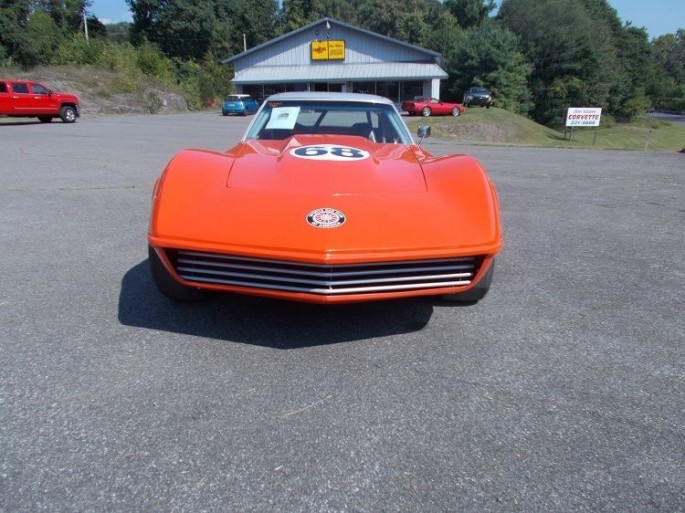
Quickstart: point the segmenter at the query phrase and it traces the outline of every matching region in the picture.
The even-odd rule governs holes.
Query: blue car
[[[232,114],[237,114],[244,115],[253,114],[258,110],[260,103],[249,95],[247,94],[233,94],[225,97],[222,106],[222,114],[225,116]]]

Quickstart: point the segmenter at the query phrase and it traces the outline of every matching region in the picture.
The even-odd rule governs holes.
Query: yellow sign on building
[[[330,40],[328,46],[328,56],[329,60],[345,60],[345,40]]]
[[[315,61],[328,60],[345,60],[345,40],[326,40],[324,41],[311,41],[311,59]]]

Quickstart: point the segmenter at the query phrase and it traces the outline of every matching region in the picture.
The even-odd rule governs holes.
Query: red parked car
[[[406,111],[411,115],[421,115],[425,117],[433,115],[447,115],[458,116],[466,110],[462,104],[446,102],[434,98],[420,97],[415,97],[414,100],[402,102],[401,106],[402,110]]]

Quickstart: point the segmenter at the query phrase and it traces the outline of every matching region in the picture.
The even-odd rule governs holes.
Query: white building
[[[382,95],[396,102],[419,96],[440,97],[440,80],[447,78],[447,74],[441,67],[441,54],[344,23],[334,19],[324,18],[251,49],[221,61],[234,66],[235,75],[231,82],[235,85],[236,92],[249,94],[263,98],[274,93],[288,91],[312,91],[361,92]]]

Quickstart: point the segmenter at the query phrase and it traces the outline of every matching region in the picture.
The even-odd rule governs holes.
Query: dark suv
[[[484,87],[478,86],[471,86],[464,95],[463,103],[466,107],[470,107],[472,105],[479,105],[488,108],[493,104],[492,94],[491,91]]]

